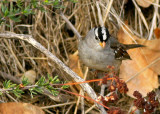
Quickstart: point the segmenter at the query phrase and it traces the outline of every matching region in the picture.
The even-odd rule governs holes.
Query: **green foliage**
[[[65,89],[69,88],[69,85],[64,85],[60,88]]]
[[[8,26],[9,28],[9,25],[7,25],[7,21],[10,19],[15,22],[21,22],[22,15],[23,16],[34,15],[35,11],[36,8],[36,10],[47,11],[44,9],[48,9],[45,7],[48,6],[46,7],[51,6],[54,8],[61,9],[61,8],[65,8],[65,5],[64,7],[63,2],[67,2],[66,1],[60,0],[31,0],[26,3],[29,5],[25,6],[25,0],[18,0],[14,1],[14,6],[13,3],[12,5],[13,1],[11,2],[8,0],[2,0],[1,2],[0,0],[1,5],[0,12],[0,25],[4,24]],[[77,3],[79,1],[75,0],[68,0],[73,3]]]
[[[22,80],[23,87],[24,86],[30,85],[29,84],[28,78],[23,77]]]
[[[9,79],[9,81],[6,80],[3,84],[4,89],[6,89],[5,93],[6,92],[7,93],[12,92],[13,93],[18,97],[20,97],[23,92],[24,91],[20,90],[19,85],[17,87],[17,84],[12,84]],[[1,95],[2,95],[2,91],[0,94]],[[11,90],[12,90],[12,91],[11,92]]]
[[[21,94],[24,93],[20,88],[19,86],[18,86],[13,89],[14,90],[10,92],[13,92],[15,96],[20,97],[21,97]]]
[[[7,80],[3,83],[3,87],[6,89],[13,88],[17,85],[16,84],[12,84],[9,79],[7,82]]]
[[[9,80],[4,81],[3,85],[3,89],[0,89],[0,95],[2,95],[4,93],[12,93],[17,97],[21,97],[21,94],[25,93],[24,92],[24,90],[28,89],[30,91],[31,95],[31,97],[32,97],[38,93],[43,93],[44,91],[44,89],[46,89],[52,94],[55,96],[56,96],[60,93],[59,92],[56,87],[55,89],[53,86],[55,84],[57,84],[55,85],[60,84],[60,79],[59,81],[58,76],[55,76],[53,79],[52,76],[48,75],[47,81],[45,77],[41,77],[35,84],[36,85],[29,85],[28,79],[24,77],[22,79],[22,84],[16,85],[18,84],[14,84]],[[65,89],[69,87],[69,86],[64,85],[60,88]]]

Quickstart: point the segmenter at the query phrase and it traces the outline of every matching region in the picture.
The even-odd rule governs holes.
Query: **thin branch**
[[[100,8],[99,4],[100,6],[100,2],[98,1],[96,1],[96,5],[98,12],[98,17],[100,26],[104,26],[104,22],[103,21],[101,12]]]
[[[149,30],[149,28],[146,20],[141,10],[136,3],[135,0],[132,0],[133,4],[134,2],[135,7],[137,10],[145,26],[147,30],[148,32]]]
[[[15,83],[20,84],[22,82],[17,78],[13,77],[13,76],[1,71],[0,72],[0,77],[1,75],[4,79],[8,79],[14,82]]]
[[[61,104],[58,104],[54,105],[56,104],[53,105],[41,107],[41,109],[45,109],[58,107],[68,105],[75,104],[77,102],[75,101],[71,102],[69,102]]]
[[[60,15],[69,26],[78,38],[79,41],[82,37],[79,33],[75,28],[73,25],[63,13],[60,14]]]

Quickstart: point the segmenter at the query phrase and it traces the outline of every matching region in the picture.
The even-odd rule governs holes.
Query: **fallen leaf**
[[[154,1],[155,0],[136,0],[137,4],[145,8],[149,7]]]
[[[78,54],[78,51],[72,55],[69,55],[69,67],[75,72],[82,78],[83,78],[83,74],[80,66]]]
[[[157,39],[160,39],[160,28],[156,28],[154,31],[154,33]]]
[[[78,54],[78,52],[77,50],[74,54],[70,55],[69,56],[69,64],[68,64],[70,68],[82,78],[83,78],[83,75],[82,70],[80,66]],[[72,91],[72,92],[77,93],[76,88],[75,90],[74,86],[71,85],[70,87]],[[78,90],[80,90],[80,86],[79,85],[75,85]],[[68,82],[71,83],[73,82]]]
[[[160,57],[160,48],[159,43],[160,45],[160,39],[148,40],[147,41],[144,39],[138,39],[138,38],[136,39],[137,43],[142,44],[146,46],[147,47],[142,50],[143,51],[143,55],[144,55],[148,65],[149,64],[150,64],[155,61],[158,60],[155,64],[153,64],[150,68],[158,74],[160,75],[160,59],[159,61]]]
[[[130,36],[121,29],[120,29],[118,33],[118,39],[121,43],[128,44],[134,44],[134,42],[131,38],[131,37],[139,43],[147,46],[149,44],[151,45],[148,47],[132,49],[127,51],[129,54],[132,60],[127,60],[123,61],[121,66],[120,69],[120,78],[124,79],[124,81],[130,80],[127,83],[128,89],[129,87],[129,91],[127,94],[132,97],[133,97],[133,92],[136,90],[140,92],[144,96],[146,96],[148,92],[149,92],[158,87],[158,76],[156,72],[155,72],[150,68],[148,68],[139,74],[137,76],[136,74],[148,66],[152,61],[156,59],[155,55],[152,54],[155,53],[153,50],[151,51],[152,48],[156,48],[151,43],[150,41],[142,40],[135,36],[130,34]],[[134,78],[130,79],[130,78],[134,76],[135,76]],[[149,52],[148,54],[148,50],[150,50]],[[148,57],[146,56],[151,55]],[[157,57],[159,55],[158,53]],[[156,44],[156,41],[155,42]]]
[[[42,110],[42,109],[37,106],[35,106],[31,104],[27,103],[22,103],[11,102],[7,103],[1,103],[0,106],[0,114],[45,114]]]

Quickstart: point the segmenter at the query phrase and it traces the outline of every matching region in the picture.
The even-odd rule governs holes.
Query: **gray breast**
[[[106,49],[100,50],[98,51],[93,48],[87,47],[89,46],[85,43],[87,42],[81,41],[80,40],[78,48],[79,52],[79,56],[81,61],[87,66],[94,69],[103,71],[107,71],[107,67],[108,65],[113,66],[114,66],[119,69],[119,67],[121,63],[121,61],[115,59],[114,52],[115,51],[108,47],[104,48]]]

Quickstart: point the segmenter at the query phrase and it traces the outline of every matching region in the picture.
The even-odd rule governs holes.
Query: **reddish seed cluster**
[[[142,109],[144,111],[143,114],[148,114],[153,112],[154,110],[154,108],[158,107],[159,103],[156,99],[156,97],[155,99],[156,95],[154,91],[151,92],[147,94],[148,101],[147,99],[146,101],[146,99],[142,97],[141,93],[140,93],[137,91],[136,90],[133,94],[137,99],[134,100],[134,104],[138,109]]]
[[[108,68],[110,71],[110,73],[106,74],[102,79],[102,80],[99,85],[104,84],[108,85],[108,89],[111,93],[112,91],[112,94],[108,96],[99,96],[97,100],[97,101],[102,103],[103,105],[107,105],[108,102],[113,102],[118,100],[118,96],[117,92],[114,91],[118,90],[121,93],[126,93],[128,90],[126,83],[117,76],[116,77],[116,73],[114,71],[114,67],[112,66],[108,66]],[[111,107],[113,108],[108,108],[110,109],[106,112],[109,114],[123,114],[125,113],[121,110],[119,109],[121,108]]]
[[[99,96],[97,100],[99,103],[101,100],[102,104],[107,105],[108,102],[113,102],[118,100],[118,95],[114,93],[113,92],[110,96],[106,96],[102,97],[104,96]]]
[[[126,83],[122,80],[120,80],[118,76],[114,75],[109,75],[107,74],[104,78],[103,76],[102,83],[103,84],[108,84],[109,82],[109,87],[108,88],[110,92],[112,92],[116,90],[116,87],[120,93],[126,93],[128,90]]]
[[[108,102],[112,102],[118,100],[118,95],[116,93],[112,93],[110,96],[106,96],[105,95],[104,100]]]

